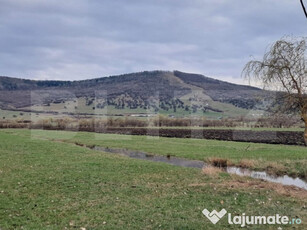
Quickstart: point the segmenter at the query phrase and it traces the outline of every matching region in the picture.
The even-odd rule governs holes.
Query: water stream
[[[129,150],[125,149],[113,149],[96,146],[92,149],[109,153],[118,154],[123,156],[127,156],[131,158],[146,160],[151,161],[168,163],[169,164],[184,167],[198,168],[201,169],[209,165],[202,161],[194,160],[189,160],[181,158],[170,156],[158,156],[138,151]],[[238,167],[227,167],[223,169],[228,173],[235,174],[241,176],[246,176],[271,182],[278,183],[284,185],[290,185],[298,187],[307,190],[307,182],[299,178],[293,178],[286,175],[284,176],[274,176],[270,175],[265,172],[255,171]]]

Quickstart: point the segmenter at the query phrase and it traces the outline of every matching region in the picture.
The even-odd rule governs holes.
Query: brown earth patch
[[[307,191],[303,189],[293,186],[288,186],[275,183],[266,182],[262,181],[251,181],[236,180],[232,181],[226,182],[225,183],[217,185],[218,186],[226,187],[229,189],[236,189],[240,188],[241,189],[243,188],[257,190],[271,190],[275,192],[280,195],[293,197],[305,200],[307,199]]]
[[[212,176],[216,176],[223,171],[219,168],[210,166],[206,166],[208,167],[204,167],[202,170],[202,174],[203,173],[206,175]]]
[[[229,189],[240,189],[245,188],[243,189],[262,190],[271,190],[280,195],[284,196],[297,198],[302,200],[306,200],[307,198],[307,191],[303,189],[293,186],[287,186],[274,183],[260,181],[253,181],[233,180],[235,181],[230,181],[218,184],[214,184],[215,187],[221,187]],[[211,185],[207,183],[195,183],[193,184],[189,184],[190,187],[201,187]]]

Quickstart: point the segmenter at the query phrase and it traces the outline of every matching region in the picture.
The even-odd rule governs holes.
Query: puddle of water
[[[95,150],[101,151],[109,153],[119,154],[125,156],[127,156],[131,158],[140,159],[158,162],[164,162],[173,165],[185,167],[198,168],[200,169],[204,167],[204,162],[200,161],[192,160],[188,160],[181,158],[174,157],[160,156],[152,155],[147,153],[122,149],[114,149],[99,147],[94,147]]]
[[[113,149],[101,147],[96,146],[92,149],[96,150],[130,157],[130,158],[147,160],[149,161],[162,162],[177,166],[195,168],[201,169],[208,166],[208,164],[206,164],[202,161],[193,160],[189,160],[181,158],[169,156],[157,156],[142,152],[123,149]],[[299,178],[292,178],[286,175],[284,176],[275,176],[269,175],[265,172],[252,171],[252,170],[236,167],[226,167],[225,170],[227,173],[234,174],[241,176],[246,176],[271,182],[278,183],[284,185],[291,185],[307,190],[307,183]]]
[[[307,190],[307,183],[301,179],[299,178],[293,178],[286,175],[284,176],[275,176],[269,175],[265,172],[262,172],[254,171],[242,168],[234,167],[227,167],[226,171],[229,173],[238,175],[243,176],[247,176],[258,179],[262,179],[268,181],[285,185],[293,185],[300,188]]]

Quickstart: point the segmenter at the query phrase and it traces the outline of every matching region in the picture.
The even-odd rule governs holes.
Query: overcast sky
[[[234,82],[242,82],[240,75],[244,65],[251,57],[260,58],[269,44],[286,35],[307,36],[307,21],[301,8],[299,0],[89,0],[0,0],[0,75],[23,78],[42,79],[78,80],[148,70],[177,70],[204,74],[204,75]]]

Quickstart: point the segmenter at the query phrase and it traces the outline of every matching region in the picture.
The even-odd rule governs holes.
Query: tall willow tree
[[[243,71],[244,75],[249,78],[253,78],[257,80],[261,80],[266,86],[277,86],[285,91],[286,97],[285,103],[293,108],[294,107],[298,109],[301,117],[305,124],[304,140],[307,147],[307,76],[306,43],[307,42],[306,38],[282,38],[282,39],[274,43],[270,48],[268,52],[266,52],[262,60],[253,60],[247,63]]]

